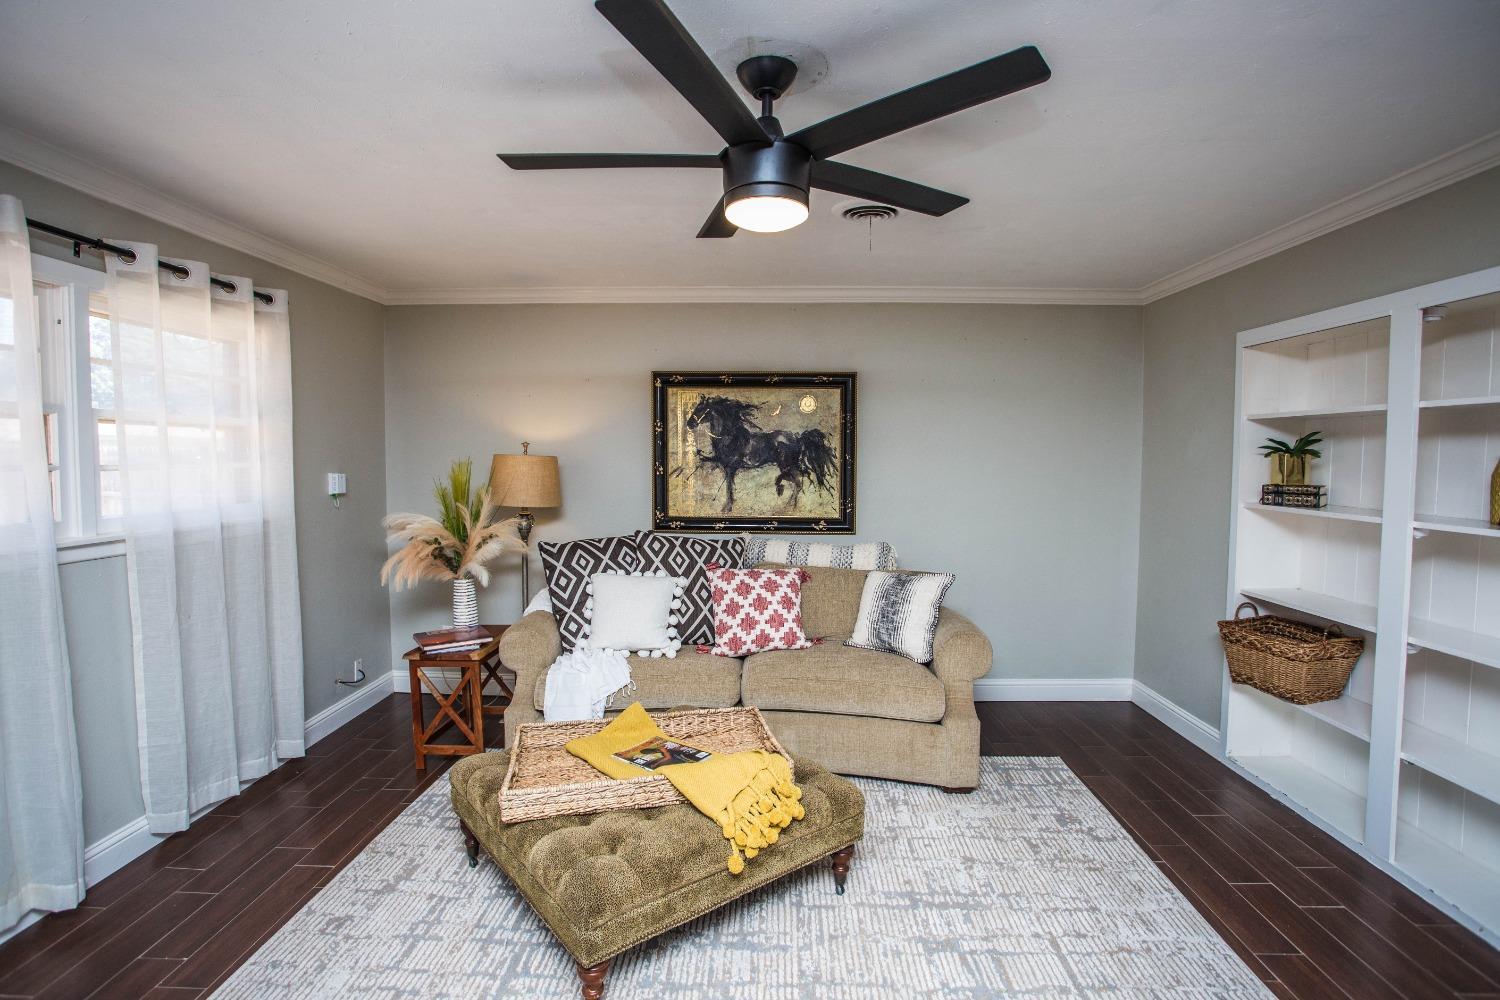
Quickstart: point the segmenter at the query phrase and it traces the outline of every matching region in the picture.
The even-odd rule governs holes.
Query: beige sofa
[[[647,710],[729,707],[742,704],[761,708],[774,734],[790,752],[812,758],[835,772],[926,783],[954,791],[972,790],[978,783],[980,727],[974,705],[973,682],[988,673],[992,660],[991,644],[982,631],[961,615],[943,608],[936,634],[933,663],[923,666],[897,655],[847,647],[841,642],[853,632],[866,571],[809,567],[802,594],[805,633],[826,640],[807,650],[764,652],[740,659],[701,653],[686,645],[674,659],[629,657],[635,690],[617,693],[606,710],[618,711],[638,699]],[[534,612],[506,631],[499,646],[502,663],[516,675],[515,698],[505,714],[506,746],[512,745],[519,724],[542,721],[546,671],[561,652],[558,630],[550,612]]]

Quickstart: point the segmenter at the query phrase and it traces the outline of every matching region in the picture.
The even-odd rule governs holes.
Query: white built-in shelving
[[[1485,396],[1451,398],[1423,399],[1419,404],[1422,409],[1435,408],[1462,408],[1500,405],[1500,395],[1487,395]]]
[[[1413,522],[1416,529],[1422,530],[1474,535],[1484,537],[1500,538],[1500,527],[1483,518],[1449,517],[1431,514],[1425,515],[1419,514]]]
[[[1385,413],[1387,406],[1383,403],[1334,405],[1296,410],[1268,411],[1247,415],[1246,419],[1252,422],[1269,422],[1314,417],[1329,417]]]
[[[1496,268],[1240,334],[1229,609],[1248,599],[1265,611],[1365,637],[1365,649],[1341,698],[1301,707],[1227,680],[1221,724],[1222,751],[1233,766],[1500,946],[1500,528],[1488,521],[1490,475],[1500,457],[1500,273]],[[1257,503],[1268,465],[1257,449],[1269,437],[1284,439],[1314,430],[1324,433],[1323,458],[1312,463],[1311,481],[1327,485],[1331,505],[1319,510],[1267,507]]]
[[[1382,519],[1382,511],[1377,508],[1356,507],[1336,505],[1315,509],[1267,505],[1246,502],[1246,508],[1268,514],[1302,516],[1369,523],[1379,523]]]

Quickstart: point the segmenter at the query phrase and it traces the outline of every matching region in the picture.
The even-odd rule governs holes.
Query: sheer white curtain
[[[53,517],[44,434],[39,355],[28,238],[23,208],[16,198],[0,194],[0,929],[10,926],[32,909],[55,910],[73,907],[84,895],[81,790],[56,558]]]
[[[301,636],[291,495],[290,358],[285,292],[273,292],[273,306],[257,310],[250,279],[228,276],[233,292],[211,286],[208,268],[202,262],[174,261],[187,276],[160,269],[155,246],[111,239],[135,252],[135,260],[107,259],[107,291],[115,341],[115,382],[143,791],[150,828],[159,834],[185,828],[193,812],[238,792],[241,783],[264,775],[284,758],[301,754],[303,725]]]

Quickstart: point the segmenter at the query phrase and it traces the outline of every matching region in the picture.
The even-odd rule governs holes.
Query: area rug
[[[845,896],[837,895],[827,865],[812,866],[619,957],[605,980],[608,1000],[792,1000],[922,996],[968,1000],[1001,997],[1270,997],[1268,991],[1059,759],[984,758],[980,790],[957,797],[923,786],[856,778],[867,799],[866,835],[858,848]],[[263,946],[213,996],[217,998],[577,998],[580,990],[574,964],[491,861],[469,869],[444,780],[434,784]]]

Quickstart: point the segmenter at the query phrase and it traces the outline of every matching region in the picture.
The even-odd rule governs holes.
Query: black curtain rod
[[[137,256],[133,250],[112,244],[32,219],[26,218],[27,227],[58,238],[72,242],[75,257],[80,256],[82,248],[87,247],[98,252],[112,254],[129,263],[133,263]],[[158,266],[179,278],[188,278],[190,270],[180,265],[158,260]],[[210,275],[210,283],[232,293],[237,290],[236,284]],[[268,305],[274,302],[273,296],[263,292],[253,291],[254,297]]]

